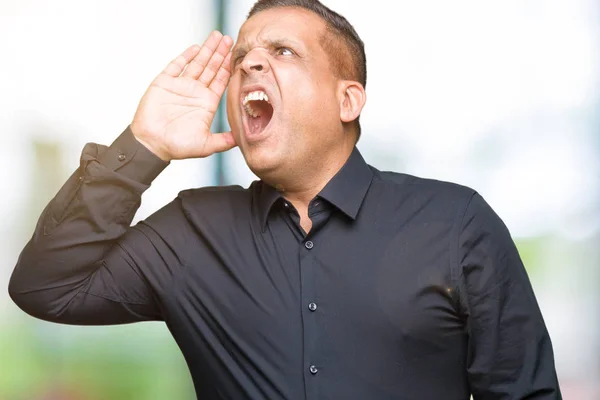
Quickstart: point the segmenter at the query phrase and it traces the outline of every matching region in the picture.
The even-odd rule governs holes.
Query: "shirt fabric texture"
[[[465,186],[378,170],[366,163],[356,147],[344,166],[308,206],[313,226],[307,235],[301,227],[298,213],[279,191],[259,180],[249,186],[211,187],[181,191],[177,198],[142,222],[129,227],[145,190],[167,164],[138,143],[128,127],[110,147],[88,143],[83,150],[80,166],[44,210],[32,238],[21,254],[8,286],[11,297],[26,313],[51,322],[84,325],[117,324],[151,320],[164,321],[186,358],[198,399],[422,399],[467,400],[472,392],[474,399],[560,399],[551,342],[522,261],[505,225],[479,194]]]

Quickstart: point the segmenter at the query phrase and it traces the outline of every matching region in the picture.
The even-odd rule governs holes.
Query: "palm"
[[[140,142],[144,144],[162,158],[167,160],[207,156],[215,152],[227,150],[235,145],[231,133],[211,134],[210,127],[230,76],[230,50],[232,43],[231,38],[225,37],[214,31],[200,49],[193,46],[173,61],[152,83],[141,100],[132,125],[132,130]]]

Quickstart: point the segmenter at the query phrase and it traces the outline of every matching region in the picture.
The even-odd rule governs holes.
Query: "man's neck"
[[[296,170],[294,175],[285,181],[280,180],[278,183],[272,184],[276,189],[282,193],[283,197],[291,203],[298,212],[301,218],[301,224],[307,233],[310,229],[310,220],[308,216],[308,208],[310,203],[327,184],[340,170],[344,166],[351,154],[355,146],[346,146],[349,148],[340,148],[340,151],[326,160],[320,160],[318,164],[309,166],[307,165],[301,170]]]

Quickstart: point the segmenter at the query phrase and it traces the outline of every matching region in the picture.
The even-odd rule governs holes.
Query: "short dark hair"
[[[363,42],[351,24],[342,16],[327,7],[317,0],[258,0],[253,6],[248,14],[247,19],[258,13],[269,9],[281,7],[296,7],[308,10],[319,16],[326,24],[326,32],[321,39],[321,44],[329,56],[334,73],[342,79],[354,80],[362,84],[366,89],[366,59]],[[359,117],[351,123],[355,125],[358,141],[361,131]]]

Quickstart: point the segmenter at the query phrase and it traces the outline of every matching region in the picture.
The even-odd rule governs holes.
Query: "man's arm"
[[[467,370],[472,393],[475,400],[509,399],[561,399],[555,368],[552,345],[531,285],[516,248],[505,225],[479,194],[474,194],[463,217],[458,249],[459,283],[462,304],[466,315],[468,342]]]
[[[138,142],[128,128],[109,148],[93,144],[87,144],[82,153],[80,166],[45,209],[37,225],[33,236],[22,252],[9,284],[9,293],[17,305],[32,316],[55,322],[78,324],[108,324],[160,319],[160,314],[151,289],[141,272],[149,265],[160,266],[162,258],[156,245],[143,233],[142,228],[128,228],[140,203],[141,195],[151,182],[167,165]]]
[[[83,152],[80,166],[43,212],[32,238],[23,251],[9,283],[9,292],[14,301],[25,311],[39,318],[57,322],[77,324],[113,324],[160,318],[159,294],[181,259],[166,242],[177,236],[178,223],[184,223],[176,200],[151,217],[148,222],[129,227],[144,191],[170,160],[208,156],[216,152],[228,150],[236,145],[232,133],[212,134],[209,129],[231,75],[230,66],[232,39],[214,30],[201,47],[196,45],[190,47],[170,63],[153,81],[140,101],[131,125],[108,149],[97,145],[87,145]],[[170,239],[163,237],[154,227],[158,226]]]

